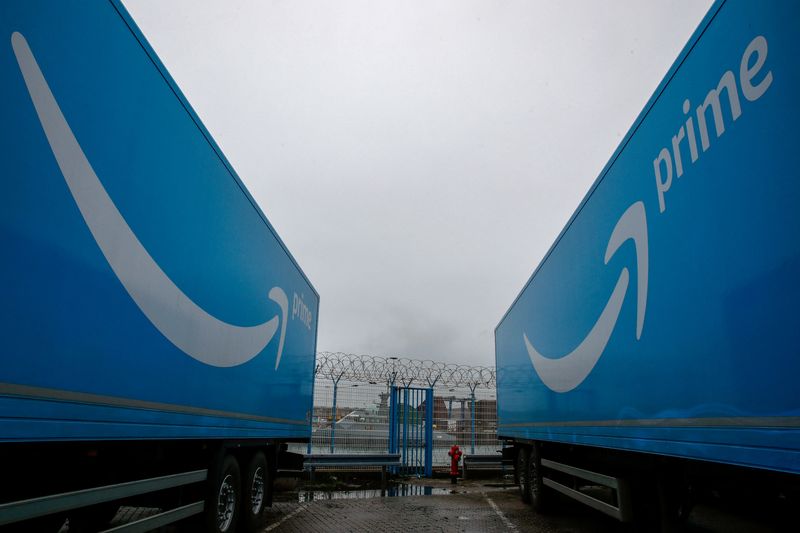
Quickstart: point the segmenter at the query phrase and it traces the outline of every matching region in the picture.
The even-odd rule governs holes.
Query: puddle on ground
[[[451,493],[451,489],[426,486],[407,484],[400,484],[387,487],[385,490],[377,489],[333,491],[302,491],[298,493],[298,501],[302,503],[321,500],[352,499],[361,499],[387,497],[420,496],[445,495]]]

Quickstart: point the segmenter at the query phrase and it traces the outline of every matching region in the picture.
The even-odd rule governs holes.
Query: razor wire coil
[[[391,383],[404,386],[413,386],[468,387],[472,389],[496,389],[496,373],[494,367],[474,366],[451,364],[429,360],[354,354],[339,352],[317,352],[316,376],[337,381],[339,380],[372,383]]]

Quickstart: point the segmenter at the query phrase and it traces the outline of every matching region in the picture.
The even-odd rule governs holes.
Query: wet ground
[[[517,487],[510,485],[508,478],[462,480],[454,487],[447,478],[422,479],[412,478],[393,483],[383,490],[375,478],[350,477],[341,479],[331,477],[313,484],[290,479],[278,479],[273,507],[267,510],[267,524],[263,532],[287,533],[292,532],[492,532],[496,531],[556,533],[636,533],[638,529],[615,520],[567,498],[559,498],[552,513],[545,516],[539,515],[521,501]],[[694,506],[684,530],[688,533],[736,533],[791,532],[800,530],[793,519],[795,510],[784,504],[780,513],[766,505],[740,501],[736,504],[712,501]],[[158,509],[122,507],[113,521],[114,527],[157,513]],[[173,533],[187,529],[168,526],[161,529],[161,533]],[[69,533],[66,525],[61,532]]]
[[[580,533],[629,532],[637,530],[567,499],[559,500],[554,513],[546,516],[538,515],[519,499],[518,490],[502,479],[462,481],[454,488],[447,479],[412,479],[384,493],[376,489],[349,489],[336,491],[304,490],[284,492],[276,495],[276,501],[268,512],[269,525],[264,531],[280,533],[293,532],[403,532],[410,531],[433,532],[468,532],[501,531],[554,533]],[[758,516],[758,511],[745,514],[718,506],[699,505],[692,511],[685,529],[690,533],[755,533],[777,531],[795,531],[770,517]]]
[[[393,484],[384,489],[365,489],[343,490],[328,491],[320,490],[302,490],[297,493],[297,501],[301,503],[323,500],[354,499],[362,499],[386,497],[432,496],[435,495],[446,495],[451,494],[451,489],[438,487],[405,483]],[[281,495],[278,499],[286,499],[285,495]],[[292,492],[290,498],[294,499]]]

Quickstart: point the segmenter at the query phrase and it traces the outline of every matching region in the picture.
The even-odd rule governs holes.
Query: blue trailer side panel
[[[800,330],[796,310],[800,295],[800,173],[797,166],[800,68],[797,39],[800,6],[791,2],[757,3],[731,0],[714,5],[564,230],[496,329],[499,434],[508,437],[551,440],[686,457],[799,473],[800,469]]]
[[[311,409],[319,297],[121,5],[114,2],[5,2],[0,5],[0,141],[3,163],[0,223],[2,303],[0,317],[0,441],[185,438],[309,438],[308,414]]]

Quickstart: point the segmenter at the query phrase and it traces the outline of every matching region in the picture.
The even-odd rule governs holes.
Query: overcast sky
[[[123,0],[137,23],[321,296],[318,349],[483,365],[494,365],[493,330],[565,224],[710,6],[709,0],[546,2],[522,1],[273,1]]]

